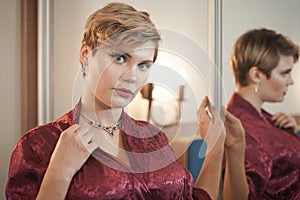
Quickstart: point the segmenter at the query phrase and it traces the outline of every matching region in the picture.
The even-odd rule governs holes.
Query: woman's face
[[[86,83],[86,87],[96,98],[96,100],[109,107],[116,108],[122,108],[128,105],[148,79],[150,67],[153,65],[153,61],[155,49],[154,43],[149,41],[134,49],[128,50],[114,50],[101,48],[101,46],[96,49],[93,56],[91,52],[88,56],[88,72],[85,78]]]
[[[280,59],[279,64],[271,71],[271,75],[269,79],[266,78],[266,76],[263,76],[262,81],[260,85],[259,91],[262,101],[269,102],[281,102],[285,99],[284,98],[287,93],[288,87],[294,83],[292,78],[291,76],[291,72],[294,64],[293,60],[294,61],[292,56],[281,56]]]

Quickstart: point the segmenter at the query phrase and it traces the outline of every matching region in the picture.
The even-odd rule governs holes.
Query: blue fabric
[[[187,167],[190,172],[195,180],[196,180],[200,171],[205,158],[206,146],[206,144],[201,139],[197,139],[192,142],[188,149],[187,162]],[[200,149],[202,147],[201,151],[200,153]]]

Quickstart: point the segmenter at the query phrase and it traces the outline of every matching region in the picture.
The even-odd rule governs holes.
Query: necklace
[[[89,124],[97,128],[103,129],[105,131],[112,137],[114,137],[114,131],[118,129],[119,128],[120,128],[122,120],[121,119],[121,118],[114,124],[113,125],[109,127],[105,126],[94,120],[88,117],[88,116],[81,112],[82,113],[80,113],[84,120]]]

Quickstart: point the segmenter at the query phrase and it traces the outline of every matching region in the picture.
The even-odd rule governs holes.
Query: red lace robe
[[[263,110],[261,114],[247,101],[235,92],[228,105],[228,110],[234,115],[241,120],[246,132],[246,146],[245,163],[246,173],[248,181],[250,194],[249,195],[249,199],[262,200],[300,200],[300,137],[288,130],[284,130],[276,127],[273,122],[270,114]]]
[[[169,145],[167,137],[157,128],[146,122],[136,121],[123,112],[122,117],[122,135],[125,149],[133,154],[128,156],[135,169],[130,169],[124,165],[112,156],[99,149],[95,150],[82,167],[74,176],[71,182],[66,199],[80,199],[84,200],[91,199],[99,200],[110,199],[125,199],[123,200],[146,199],[160,200],[169,199],[210,199],[208,195],[205,191],[193,188],[193,179],[190,173],[181,166],[176,160],[174,153]],[[12,153],[6,189],[6,196],[8,200],[22,199],[23,200],[32,200],[36,197],[51,156],[61,132],[77,122],[79,118],[80,102],[75,108],[57,120],[53,122],[34,128],[24,135],[18,142]]]

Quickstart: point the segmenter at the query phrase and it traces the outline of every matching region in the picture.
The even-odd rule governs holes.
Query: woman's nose
[[[294,83],[292,76],[290,74],[288,81],[288,85],[293,85]]]
[[[137,73],[136,71],[137,67],[135,66],[131,66],[133,67],[127,67],[127,68],[123,75],[123,79],[130,82],[133,82],[137,81]]]

